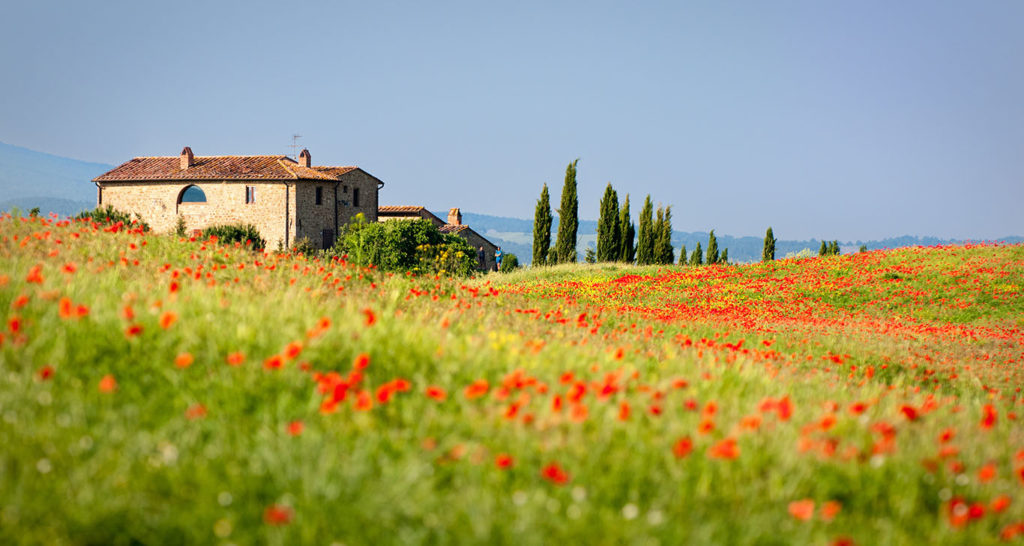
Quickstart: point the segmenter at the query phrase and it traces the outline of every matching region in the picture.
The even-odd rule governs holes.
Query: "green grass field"
[[[332,260],[318,261],[109,226],[5,217],[0,226],[0,543],[29,544],[393,544],[979,544],[1024,541],[1024,430],[1020,418],[1024,380],[1024,246],[990,245],[907,249],[755,265],[703,267],[562,266],[466,280],[384,274]]]

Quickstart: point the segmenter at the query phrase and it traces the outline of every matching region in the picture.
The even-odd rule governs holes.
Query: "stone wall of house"
[[[467,240],[472,248],[476,251],[482,246],[485,254],[486,269],[490,271],[496,270],[495,253],[497,246],[485,239],[481,236],[471,229],[463,229],[456,234]]]
[[[330,181],[317,182],[309,181],[300,181],[294,185],[295,191],[296,227],[295,233],[296,239],[308,238],[314,248],[321,249],[332,246],[337,235],[337,227],[335,221],[335,190],[337,183]],[[321,192],[321,203],[316,205],[316,192],[318,187]],[[339,208],[338,222],[341,221]]]
[[[279,245],[290,246],[299,238],[308,237],[316,249],[324,246],[324,230],[330,230],[328,243],[332,244],[340,229],[357,213],[363,213],[369,222],[377,221],[378,188],[376,179],[358,169],[345,174],[340,182],[303,180],[285,182],[277,181],[199,181],[194,184],[162,181],[102,182],[97,204],[140,215],[156,232],[171,232],[176,228],[178,215],[183,218],[188,232],[216,225],[244,223],[253,224],[265,239],[270,250]],[[180,194],[191,185],[197,186],[206,196],[206,203],[178,203]],[[246,203],[246,187],[254,187],[254,203]],[[316,187],[322,188],[321,205],[316,205]],[[354,200],[358,189],[358,207]]]
[[[341,184],[339,188],[339,224],[343,225],[348,223],[352,217],[359,213],[363,213],[368,222],[376,222],[378,205],[378,181],[360,169],[356,169],[341,176]],[[358,207],[355,202],[356,189],[360,190],[359,194]]]
[[[102,182],[101,206],[109,205],[120,211],[136,213],[157,232],[171,232],[176,228],[178,215],[183,218],[188,231],[224,224],[246,223],[253,224],[260,232],[270,249],[276,248],[279,240],[283,245],[286,239],[286,222],[292,226],[287,236],[289,244],[294,240],[294,194],[294,183],[289,183],[292,191],[287,191],[283,182],[241,181],[203,181],[193,184],[174,182],[134,182]],[[195,185],[203,191],[207,199],[205,203],[178,203],[179,196],[189,185]],[[254,203],[246,203],[246,186],[254,187]],[[287,219],[284,213],[287,200],[290,210]]]

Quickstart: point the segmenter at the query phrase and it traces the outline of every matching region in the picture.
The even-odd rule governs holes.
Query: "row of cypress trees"
[[[609,182],[600,203],[600,214],[598,222],[596,261],[605,262],[616,261],[641,265],[656,264],[673,264],[674,252],[671,241],[671,206],[659,206],[655,212],[650,195],[646,196],[639,218],[639,230],[632,222],[630,214],[630,201],[628,193],[620,207],[617,193]],[[559,215],[560,221],[555,245],[551,247],[551,229],[553,222],[548,186],[544,184],[535,210],[532,256],[535,265],[577,262],[578,203],[576,174],[579,158],[567,166],[560,202]],[[678,264],[695,266],[728,263],[728,249],[723,249],[720,255],[714,230],[710,231],[706,253],[699,242],[689,257],[684,243],[680,250]],[[767,262],[775,259],[775,246],[777,241],[770,226],[766,232],[761,260]],[[838,241],[823,243],[818,255],[839,254]]]

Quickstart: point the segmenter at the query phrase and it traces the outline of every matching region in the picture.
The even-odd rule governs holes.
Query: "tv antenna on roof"
[[[292,146],[291,144],[292,151],[292,157],[293,159],[297,158],[297,149],[298,145],[297,140],[303,136],[298,134],[292,134]]]

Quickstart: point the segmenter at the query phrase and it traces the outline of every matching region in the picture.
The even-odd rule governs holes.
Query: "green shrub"
[[[83,211],[73,218],[80,220],[88,220],[100,224],[113,224],[121,221],[125,225],[139,225],[145,232],[150,229],[147,223],[141,221],[141,217],[135,213],[135,219],[132,219],[132,214],[114,209],[110,204],[105,207],[101,207],[88,211]]]
[[[256,227],[250,224],[235,224],[231,225],[220,225],[207,228],[203,230],[203,237],[216,237],[219,242],[227,244],[236,242],[248,245],[251,244],[254,250],[263,250],[266,244]]]
[[[383,271],[411,271],[437,273],[441,272],[454,275],[471,275],[476,268],[476,253],[465,239],[456,235],[440,233],[435,225],[426,220],[407,220],[370,223],[360,213],[345,227],[333,250],[337,254],[346,256],[349,262],[362,266],[372,265]]]
[[[505,254],[502,263],[500,270],[503,273],[511,272],[518,268],[519,264],[517,256],[514,254]]]

